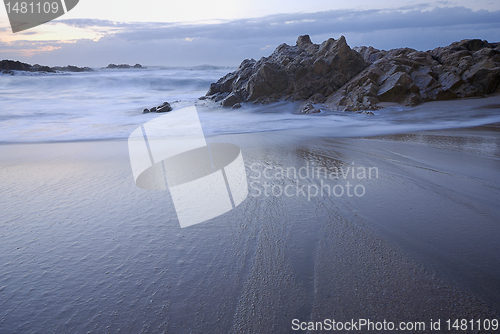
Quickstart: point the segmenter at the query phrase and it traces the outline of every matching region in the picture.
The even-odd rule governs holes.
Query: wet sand
[[[365,138],[318,138],[287,133],[274,133],[218,137],[209,140],[237,143],[242,149],[249,183],[260,181],[275,185],[275,194],[256,196],[255,188],[243,203],[234,210],[204,223],[181,229],[168,191],[145,191],[136,187],[131,173],[126,141],[0,145],[1,214],[0,227],[0,332],[45,333],[49,332],[170,333],[291,333],[293,319],[308,321],[367,319],[374,321],[422,321],[454,319],[498,319],[500,311],[500,206],[500,132],[493,128],[473,128]],[[314,166],[332,172],[353,167],[377,167],[379,176],[370,179],[313,177],[256,177],[259,172],[275,175],[281,169]],[[336,185],[345,186],[347,181],[364,186],[364,196],[304,196],[300,194],[275,196],[280,187]]]

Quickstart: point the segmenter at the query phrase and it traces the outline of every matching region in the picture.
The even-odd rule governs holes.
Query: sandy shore
[[[0,165],[2,216],[0,224],[0,332],[45,333],[49,332],[222,333],[278,333],[301,332],[292,330],[292,320],[309,321],[367,319],[374,321],[425,321],[429,333],[428,322],[440,319],[443,330],[447,319],[499,319],[500,310],[500,228],[498,224],[500,189],[500,133],[497,129],[474,128],[366,138],[312,138],[294,140],[293,134],[260,134],[212,138],[212,141],[232,141],[242,148],[251,193],[235,210],[202,224],[180,229],[168,191],[145,191],[136,187],[131,173],[126,141],[0,145]],[[293,191],[293,196],[276,195],[286,187],[341,186],[347,191],[346,182],[351,182],[362,196],[335,195],[309,196]],[[330,174],[337,172],[339,177],[277,175],[281,170],[307,168],[313,165]],[[377,178],[358,178],[359,168],[377,168]],[[268,181],[271,193],[256,195],[262,184]],[[341,172],[357,167],[354,177]]]

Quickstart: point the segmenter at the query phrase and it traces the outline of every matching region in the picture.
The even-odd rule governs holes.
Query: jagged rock
[[[228,107],[232,107],[242,101],[241,97],[237,93],[233,92],[226,97],[222,100],[220,104],[223,106]]]
[[[58,66],[54,67],[45,66],[37,64],[32,65],[24,63],[18,61],[6,60],[2,60],[0,63],[0,71],[4,71],[3,73],[9,74],[14,73],[11,71],[17,71],[40,72],[45,72],[54,73],[59,71],[68,72],[75,72],[92,71],[92,69],[88,67],[80,67],[69,65],[62,67]]]
[[[326,101],[326,97],[320,93],[316,93],[307,100],[310,101],[313,103],[324,103]]]
[[[327,106],[342,110],[355,111],[363,107],[373,110],[378,108],[376,97],[382,102],[396,102],[406,105],[415,105],[424,101],[443,100],[483,95],[495,92],[500,84],[500,71],[499,64],[496,58],[500,53],[497,49],[497,44],[479,40],[464,40],[450,45],[425,52],[408,49],[396,49],[385,52],[384,56],[372,62],[368,68],[352,79],[338,91],[327,99]],[[370,61],[370,55],[382,52],[372,48],[362,47],[355,49],[363,55],[366,61]],[[375,83],[380,84],[379,90],[375,95],[376,87]],[[409,77],[399,74],[395,73],[406,73]],[[374,82],[367,87],[366,82]],[[371,105],[365,101],[372,101]],[[362,101],[359,96],[364,96]]]
[[[300,111],[300,113],[307,114],[311,114],[320,113],[321,111],[320,109],[315,107],[312,102],[306,102],[306,103]]]
[[[171,111],[172,109],[171,105],[168,102],[164,102],[164,103],[156,108],[156,113],[167,112]]]
[[[62,67],[52,67],[53,70],[67,72],[80,72],[93,71],[91,68],[87,67],[80,67],[69,65]]]
[[[351,49],[347,44],[343,36],[337,40],[329,39],[319,45],[313,44],[308,35],[298,37],[295,47],[285,44],[279,45],[272,54],[257,61],[251,59],[244,60],[236,71],[228,74],[211,85],[205,97],[226,106],[231,106],[239,102],[250,101],[257,103],[269,103],[284,99],[293,101],[298,100],[306,100],[311,103],[324,103],[326,107],[338,110],[359,112],[380,109],[380,102],[395,102],[405,105],[416,105],[425,101],[443,100],[477,96],[494,93],[500,89],[500,43],[490,43],[479,39],[465,40],[424,52],[408,48],[402,48],[386,51],[368,47],[358,47]]]
[[[152,107],[150,110],[151,113],[153,113],[157,111],[157,108],[156,107]]]
[[[28,71],[32,71],[32,65],[20,62],[21,61],[3,60],[0,63],[0,70],[9,70]]]
[[[128,64],[120,64],[118,65],[114,64],[110,63],[112,64],[108,64],[108,66],[104,68],[109,69],[122,69],[139,68],[143,69],[146,67],[144,67],[140,64],[136,64],[132,66]]]
[[[383,83],[380,87],[377,93],[378,98],[382,102],[402,102],[406,94],[410,93],[418,93],[419,89],[414,83],[410,76],[404,72],[396,72],[388,77]]]
[[[50,67],[37,64],[32,65],[25,63],[20,62],[18,61],[6,60],[2,60],[0,63],[0,70],[7,71],[18,71],[41,72],[56,72],[56,70]]]
[[[327,96],[334,92],[368,65],[360,54],[350,48],[347,44],[343,35],[339,40],[330,39],[319,45],[313,44],[308,35],[298,37],[295,47],[282,43],[269,57],[264,57],[257,61],[250,59],[244,60],[236,71],[228,74],[211,85],[206,95],[210,99],[217,102],[222,101],[222,106],[230,106],[240,102],[270,103],[281,99],[294,100],[305,100],[316,94]]]

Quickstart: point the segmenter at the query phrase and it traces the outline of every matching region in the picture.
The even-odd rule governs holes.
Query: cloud
[[[97,41],[87,40],[79,40],[72,44],[61,44],[59,49],[31,56],[37,62],[51,65],[72,64],[80,65],[101,66],[111,62],[120,63],[140,63],[148,65],[195,65],[200,64],[235,65],[245,58],[258,58],[269,54],[273,48],[282,43],[294,44],[298,35],[309,34],[315,43],[319,43],[330,37],[337,38],[344,35],[351,46],[360,45],[372,45],[377,48],[386,49],[401,47],[410,47],[423,50],[449,44],[454,41],[466,38],[479,38],[494,41],[500,40],[500,11],[473,10],[462,7],[445,7],[429,9],[425,4],[414,7],[403,7],[396,10],[338,10],[313,13],[281,14],[252,19],[247,19],[199,24],[167,23],[128,23],[97,20],[59,20],[58,22],[74,27],[112,31]]]

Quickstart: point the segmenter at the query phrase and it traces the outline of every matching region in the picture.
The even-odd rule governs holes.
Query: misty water
[[[301,104],[285,101],[269,105],[243,104],[242,108],[235,110],[219,108],[215,103],[200,103],[197,97],[204,96],[210,84],[235,68],[227,67],[201,66],[192,68],[153,67],[145,69],[97,69],[93,72],[48,74],[18,72],[14,75],[0,75],[0,142],[8,143],[21,142],[46,142],[127,138],[135,128],[160,114],[142,114],[142,110],[168,102],[176,109],[198,103],[198,111],[205,135],[232,134],[284,130],[303,129],[327,136],[346,137],[364,136],[480,125],[500,121],[500,108],[481,108],[472,110],[471,105],[460,101],[449,104],[435,103],[413,108],[396,106],[375,111],[376,117],[353,113],[337,112],[323,108],[322,113],[315,115],[298,114]]]

